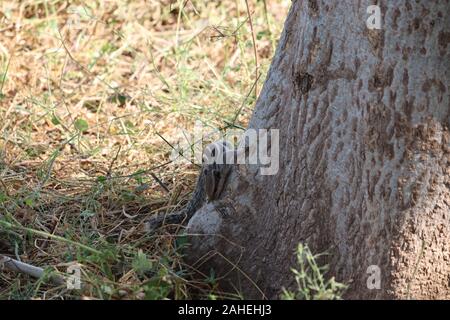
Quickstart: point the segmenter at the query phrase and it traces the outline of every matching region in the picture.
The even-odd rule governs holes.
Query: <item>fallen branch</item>
[[[23,273],[31,276],[35,278],[39,278],[43,277],[45,273],[44,269],[10,258],[0,254],[0,269],[4,268],[3,267],[12,271]],[[57,285],[65,285],[66,282],[63,276],[58,274],[50,274],[49,278],[51,282]]]

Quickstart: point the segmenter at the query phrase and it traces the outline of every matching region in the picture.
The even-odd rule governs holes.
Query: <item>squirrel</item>
[[[227,153],[230,152],[229,145],[226,141],[219,141],[209,145],[206,149],[210,154],[204,154],[202,167],[191,199],[185,208],[176,212],[168,214],[159,214],[149,219],[145,224],[145,230],[151,233],[165,224],[179,224],[186,223],[190,220],[197,210],[201,208],[205,202],[212,202],[219,199],[225,187],[232,168],[232,164],[226,164]],[[217,161],[221,155],[222,157],[221,161]],[[223,214],[222,210],[216,207],[219,211]],[[233,154],[236,151],[232,150]]]

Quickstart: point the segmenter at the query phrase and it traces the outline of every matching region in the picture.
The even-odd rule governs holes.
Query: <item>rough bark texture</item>
[[[202,208],[189,223],[188,231],[209,236],[193,236],[190,259],[198,269],[213,269],[248,298],[279,298],[280,288],[294,285],[290,267],[295,266],[294,251],[299,242],[307,243],[313,251],[331,253],[321,262],[330,264],[330,274],[351,285],[345,298],[450,298],[450,112],[449,103],[450,37],[449,0],[381,1],[380,5],[383,18],[382,30],[366,29],[367,8],[373,1],[345,1],[295,0],[292,5],[267,79],[250,122],[250,128],[280,128],[280,172],[273,176],[260,176],[257,167],[240,165],[233,172],[225,196],[232,201],[235,212],[223,219],[210,205]],[[368,290],[366,283],[370,264],[381,268],[381,290]]]

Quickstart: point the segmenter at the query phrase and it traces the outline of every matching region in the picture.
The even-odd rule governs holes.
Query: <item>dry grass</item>
[[[63,272],[74,262],[81,264],[83,290],[70,290],[6,271],[0,272],[0,298],[58,299],[63,298],[163,298],[224,297],[210,275],[205,275],[205,281],[197,282],[189,279],[190,268],[182,264],[180,249],[183,239],[165,230],[150,236],[141,230],[143,222],[156,211],[174,211],[187,202],[198,170],[194,165],[176,165],[169,161],[171,145],[183,138],[179,128],[189,130],[197,119],[210,127],[245,126],[255,100],[254,84],[256,71],[254,47],[245,2],[240,0],[208,1],[187,0],[135,1],[102,1],[14,0],[0,2],[0,223],[0,252],[25,262]],[[249,1],[256,44],[260,90],[291,0]],[[242,111],[233,121],[242,104]],[[237,292],[225,295],[237,297]],[[80,243],[93,249],[81,248]]]

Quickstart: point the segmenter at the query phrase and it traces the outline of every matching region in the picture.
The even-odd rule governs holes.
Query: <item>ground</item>
[[[193,281],[189,276],[192,271],[181,260],[184,237],[176,237],[173,229],[161,230],[155,234],[147,234],[141,226],[153,213],[175,211],[184,205],[193,189],[198,169],[197,165],[173,163],[170,157],[176,144],[182,143],[197,121],[210,128],[245,128],[257,95],[261,88],[290,4],[289,0],[248,1],[249,9],[244,0],[203,1],[199,0],[123,1],[103,1],[13,0],[0,3],[0,253],[51,271],[66,272],[69,266],[78,264],[82,278],[82,289],[74,290],[5,270],[0,271],[0,299],[120,298],[135,299],[241,297],[239,292],[223,292],[216,286],[213,273],[206,275],[203,281]]]

